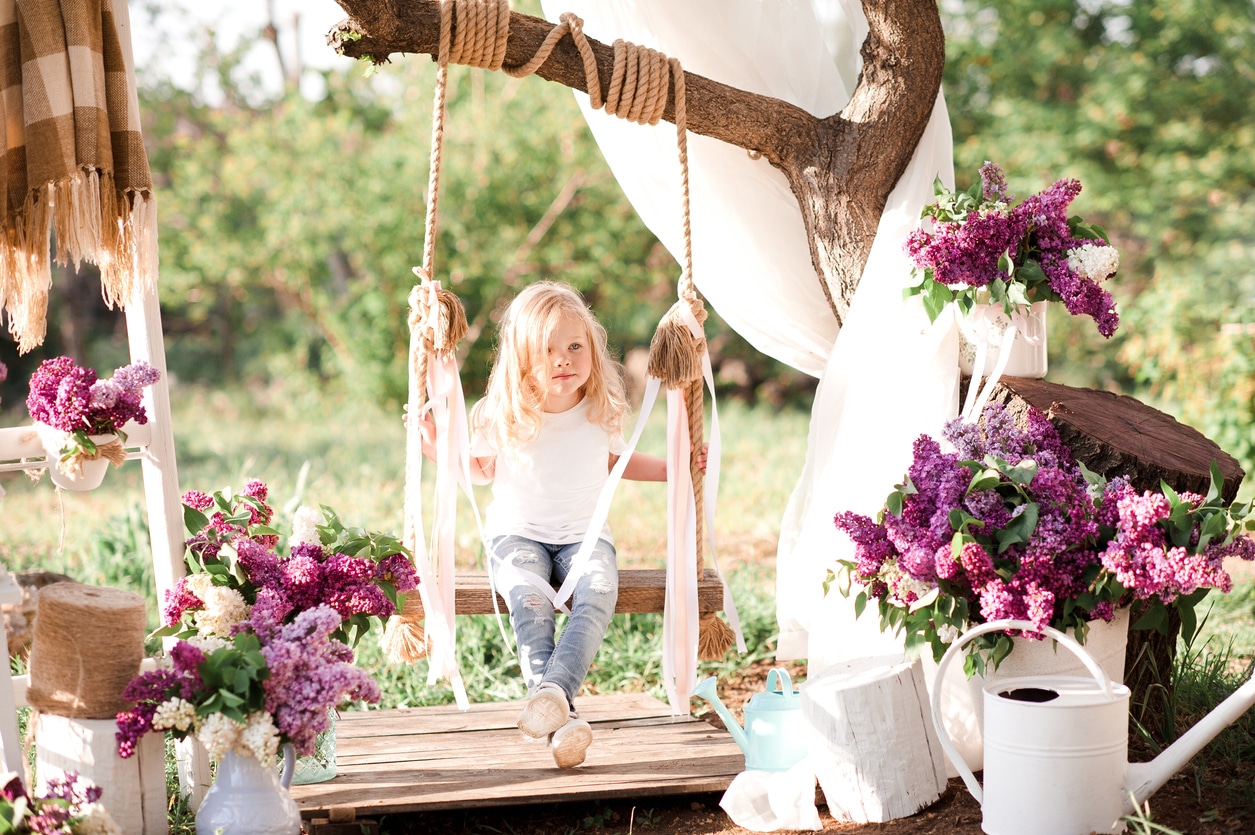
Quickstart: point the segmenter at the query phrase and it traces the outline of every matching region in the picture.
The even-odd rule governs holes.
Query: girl
[[[485,531],[490,547],[490,567],[497,588],[507,602],[529,697],[516,723],[528,737],[548,738],[556,765],[566,769],[581,764],[592,739],[591,727],[577,716],[573,703],[601,643],[615,609],[618,585],[616,554],[608,526],[604,526],[571,599],[569,620],[555,642],[555,613],[546,590],[558,587],[566,579],[611,468],[625,448],[621,426],[628,409],[621,372],[608,353],[606,333],[577,292],[567,284],[544,281],[527,286],[510,304],[500,325],[498,350],[484,398],[472,410],[471,474],[476,483],[493,482],[492,500],[486,512]],[[624,478],[645,481],[666,481],[666,460],[636,452],[625,467]],[[425,435],[435,428],[425,420]]]

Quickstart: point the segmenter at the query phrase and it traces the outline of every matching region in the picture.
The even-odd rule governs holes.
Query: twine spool
[[[29,661],[30,679],[28,699],[31,706],[42,712],[71,718],[94,719],[111,719],[131,705],[120,697],[125,687],[139,672],[144,650],[146,611],[144,598],[134,593],[112,588],[89,586],[77,583],[58,583],[40,590]]]

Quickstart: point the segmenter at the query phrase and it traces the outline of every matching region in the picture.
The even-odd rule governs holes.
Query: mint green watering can
[[[809,733],[802,711],[798,692],[794,689],[788,672],[780,668],[774,668],[768,672],[765,692],[755,694],[744,708],[745,725],[744,730],[717,696],[715,678],[711,677],[698,684],[693,693],[712,705],[745,755],[746,770],[785,771],[800,762],[807,754]]]

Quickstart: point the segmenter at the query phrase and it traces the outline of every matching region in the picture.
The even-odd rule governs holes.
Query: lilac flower
[[[418,585],[418,578],[412,563],[407,555],[399,553],[390,556],[381,561],[376,568],[375,579],[386,581],[391,583],[397,592],[404,593],[415,589]]]
[[[979,168],[979,173],[982,183],[982,193],[985,201],[1010,203],[1015,197],[1007,191],[1007,184],[1003,170],[996,164],[988,160]]]
[[[181,500],[181,503],[191,508],[204,512],[214,506],[214,502],[211,496],[201,491],[192,490],[184,493]]]
[[[177,624],[188,610],[202,608],[205,603],[189,589],[186,578],[181,578],[173,590],[167,590],[165,604],[162,610],[163,625],[170,626]]]
[[[1023,301],[1062,301],[1070,314],[1093,317],[1100,333],[1109,338],[1119,324],[1114,299],[1097,283],[1113,276],[1118,266],[1118,254],[1110,247],[1102,231],[1067,213],[1070,205],[1082,189],[1080,182],[1071,178],[1062,179],[1013,207],[1002,169],[988,160],[980,169],[981,193],[979,200],[964,192],[941,191],[936,202],[924,209],[923,216],[931,219],[929,225],[912,231],[903,247],[914,266],[918,281],[908,292],[923,295],[929,315],[934,321],[948,301],[962,301],[965,309],[992,296],[983,290],[996,281],[1019,286],[1019,292],[1006,295],[1001,301],[1008,314]],[[946,286],[939,298],[935,284]],[[1040,270],[1027,269],[1032,264]]]
[[[327,710],[346,700],[379,701],[379,687],[367,673],[351,664],[351,650],[329,637],[340,625],[340,615],[328,606],[319,606],[299,613],[293,622],[280,628],[262,649],[270,674],[263,684],[266,695],[265,709],[274,716],[276,725],[302,755],[312,754],[317,734],[327,728]]]

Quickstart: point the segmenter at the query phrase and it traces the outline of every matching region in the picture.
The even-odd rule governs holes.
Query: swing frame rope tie
[[[391,659],[410,664],[425,654],[429,656],[429,685],[442,677],[450,679],[459,708],[469,707],[456,657],[454,525],[458,481],[464,481],[463,488],[470,496],[468,438],[465,407],[454,352],[467,330],[465,312],[458,297],[433,279],[436,235],[449,60],[496,70],[504,59],[509,19],[509,5],[447,0],[441,3],[441,27],[436,88],[433,106],[432,150],[427,191],[422,266],[413,269],[419,281],[410,294],[410,352],[406,471],[403,538],[412,553],[419,580],[419,606],[408,596],[402,612],[390,619],[380,644]],[[422,445],[419,424],[429,410],[437,424],[435,515],[430,549],[424,546],[421,504]],[[457,13],[468,23],[454,31],[453,20]],[[423,619],[430,616],[431,636],[424,633]],[[453,462],[459,463],[461,472],[449,476]]]

